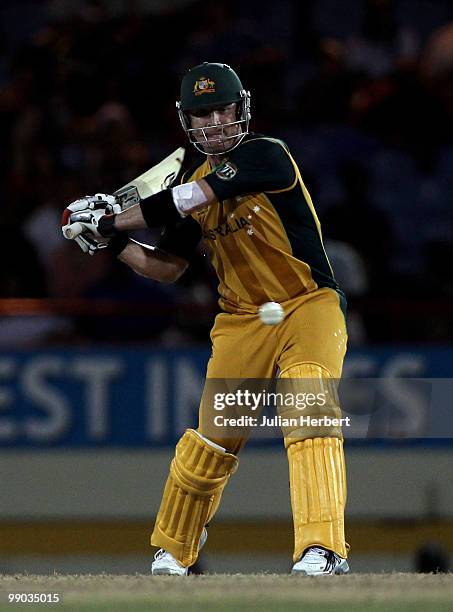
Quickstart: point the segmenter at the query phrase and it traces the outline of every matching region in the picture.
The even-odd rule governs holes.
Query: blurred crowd
[[[61,343],[75,338],[98,341],[153,339],[162,343],[205,342],[216,306],[216,281],[201,249],[186,275],[175,286],[163,286],[135,275],[104,252],[90,258],[60,236],[60,216],[65,204],[85,194],[114,191],[185,142],[175,110],[180,78],[188,68],[203,61],[219,61],[233,65],[252,94],[253,130],[284,139],[290,146],[322,220],[327,251],[352,304],[350,326],[353,341],[434,340],[453,339],[451,316],[442,316],[441,302],[453,296],[453,279],[449,271],[453,253],[453,219],[450,202],[453,189],[453,4],[448,0],[281,0],[153,2],[109,2],[101,0],[30,2],[4,0],[0,9],[0,178],[1,186],[0,297],[109,299],[134,304],[149,304],[153,317],[143,312],[123,325],[114,313],[102,319],[84,316],[36,317],[32,323],[11,317],[2,321],[4,343],[46,339]],[[416,304],[427,299],[432,317],[417,315]],[[151,232],[138,238],[153,243],[158,237]]]

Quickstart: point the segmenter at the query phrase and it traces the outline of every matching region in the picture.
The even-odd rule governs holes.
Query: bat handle
[[[63,233],[65,238],[69,239],[73,239],[83,232],[84,228],[84,226],[80,223],[74,223],[70,225],[69,225],[65,228],[63,228]]]

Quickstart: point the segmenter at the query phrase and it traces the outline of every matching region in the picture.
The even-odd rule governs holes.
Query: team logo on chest
[[[227,161],[222,164],[216,171],[215,173],[218,178],[222,180],[229,180],[233,179],[236,175],[238,171],[237,167],[233,162]]]

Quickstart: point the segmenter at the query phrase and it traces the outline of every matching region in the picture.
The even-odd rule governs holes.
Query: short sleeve
[[[187,217],[169,226],[165,227],[156,246],[160,249],[166,252],[180,257],[188,261],[190,260],[202,236],[201,226],[191,217]]]
[[[295,168],[284,144],[280,141],[264,137],[257,137],[244,142],[231,152],[227,160],[219,166],[210,174],[205,177],[206,182],[210,185],[219,201],[253,193],[278,191],[289,189],[295,185],[297,177]]]

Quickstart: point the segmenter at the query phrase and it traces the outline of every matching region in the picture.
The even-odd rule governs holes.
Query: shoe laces
[[[314,561],[315,560],[319,560],[319,556],[321,556],[325,558],[327,557],[328,551],[325,549],[318,547],[311,547],[303,554],[302,558],[306,560],[311,560],[312,557]]]
[[[303,559],[309,562],[319,562],[319,556],[322,556],[326,560],[326,565],[323,571],[329,571],[337,565],[339,561],[339,557],[332,551],[327,550],[323,548],[317,547],[312,547],[303,555]]]

